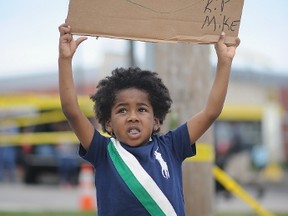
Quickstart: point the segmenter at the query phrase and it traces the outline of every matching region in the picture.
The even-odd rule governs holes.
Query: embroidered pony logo
[[[157,151],[160,148],[158,147],[154,152],[155,157],[156,159],[159,163],[161,167],[161,170],[163,177],[167,179],[171,177],[170,176],[167,164],[163,159],[161,153]]]

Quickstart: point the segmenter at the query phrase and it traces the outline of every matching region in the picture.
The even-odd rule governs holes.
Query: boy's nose
[[[138,120],[138,116],[136,112],[131,112],[128,118],[129,121],[137,121]]]

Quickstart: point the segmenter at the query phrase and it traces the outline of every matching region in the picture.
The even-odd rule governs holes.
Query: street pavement
[[[258,202],[262,208],[270,212],[287,213],[288,213],[288,187],[285,188],[272,185],[268,186],[270,185],[266,186],[265,191],[262,197],[258,197],[256,188],[250,187],[246,187],[245,189],[248,194]],[[222,194],[223,195],[219,194],[216,196],[215,203],[215,207],[217,211],[222,212],[251,212],[253,211],[249,205],[241,199],[237,197],[232,196],[228,198]]]
[[[0,183],[0,211],[80,211],[80,203],[83,192],[80,187],[64,187],[57,185],[49,185],[45,184],[35,185],[27,185],[17,182],[19,183]],[[266,188],[264,196],[258,200],[262,207],[273,212],[288,212],[288,187],[283,188],[275,186],[270,186]],[[215,211],[224,212],[252,212],[251,208],[243,201],[233,196],[228,198],[219,194],[215,196]],[[253,188],[247,188],[249,194],[255,197],[256,195]],[[95,189],[91,194],[95,194]]]
[[[55,185],[27,185],[19,183],[13,184],[3,183],[5,184],[0,184],[0,211],[75,211],[80,209],[80,204],[81,192],[78,187],[73,188],[71,187],[62,187]]]

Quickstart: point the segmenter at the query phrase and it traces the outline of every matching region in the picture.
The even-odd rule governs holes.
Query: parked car
[[[23,170],[24,172],[23,181],[28,184],[43,183],[41,182],[50,183],[73,184],[78,184],[78,177],[81,165],[83,161],[78,155],[78,146],[74,144],[70,144],[64,143],[54,144],[45,143],[41,144],[34,145],[29,148],[26,147],[25,153],[23,155]],[[55,131],[55,123],[53,124],[49,124],[37,125],[34,130],[35,133],[40,132],[48,132]]]

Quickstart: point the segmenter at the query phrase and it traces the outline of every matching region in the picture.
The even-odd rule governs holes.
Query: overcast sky
[[[67,15],[68,6],[69,0],[51,0],[47,1],[31,0],[0,0],[0,46],[1,50],[0,57],[0,79],[4,77],[11,76],[35,73],[41,73],[57,70],[58,44],[58,26],[63,23]],[[234,61],[235,65],[239,66],[257,68],[284,73],[288,74],[288,47],[287,43],[288,33],[287,23],[288,17],[288,0],[245,0],[242,17],[239,35],[241,39],[241,43]],[[125,46],[123,41],[107,39],[97,40],[90,38],[81,45],[81,50],[76,54],[80,56],[75,64],[80,63],[89,67],[96,67],[101,61],[101,54],[103,50],[109,49],[117,47],[117,51],[125,52]]]

